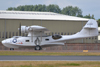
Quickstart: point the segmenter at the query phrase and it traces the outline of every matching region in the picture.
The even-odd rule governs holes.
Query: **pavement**
[[[100,61],[100,56],[0,56],[0,61]]]
[[[13,50],[16,51],[29,52],[83,52],[85,50],[38,50],[40,51],[32,50]],[[100,50],[88,50],[88,52],[100,52]],[[0,50],[1,51],[12,51],[10,50]]]

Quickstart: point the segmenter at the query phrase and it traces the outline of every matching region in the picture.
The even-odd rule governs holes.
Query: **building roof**
[[[63,20],[76,21],[88,21],[89,19],[82,18],[78,17],[70,16],[61,14],[50,12],[42,12],[28,11],[0,11],[0,19],[29,19],[42,20]]]

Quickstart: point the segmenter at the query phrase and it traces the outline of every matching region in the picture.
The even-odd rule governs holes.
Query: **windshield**
[[[14,36],[11,38],[16,38],[16,39],[22,36]]]

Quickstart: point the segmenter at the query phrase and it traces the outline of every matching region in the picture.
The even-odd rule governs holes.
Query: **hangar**
[[[30,26],[33,25],[38,25],[43,26],[50,30],[51,32],[46,35],[50,35],[54,34],[67,35],[71,35],[76,33],[79,32],[89,19],[88,19],[77,17],[65,15],[51,12],[42,12],[26,11],[0,11],[0,41],[4,40],[2,39],[10,38],[14,36],[27,36],[27,34],[21,34],[18,30],[18,28],[22,25]],[[90,37],[92,38],[87,38],[83,39],[73,40],[66,43],[97,43],[97,37]]]

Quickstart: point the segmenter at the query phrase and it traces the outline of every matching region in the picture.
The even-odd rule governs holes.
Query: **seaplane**
[[[9,50],[14,50],[14,48],[20,48],[24,47],[28,48],[30,47],[36,50],[40,50],[44,47],[52,46],[63,45],[68,41],[71,40],[85,38],[91,37],[98,36],[98,25],[96,21],[97,20],[90,19],[82,29],[81,31],[76,33],[77,34],[69,35],[60,35],[56,34],[49,36],[46,35],[46,32],[49,31],[46,27],[38,26],[39,25],[26,26],[22,26],[18,29],[22,32],[20,33],[26,33],[29,35],[25,36],[14,36],[11,38],[6,39],[2,41],[2,44],[7,47],[11,49]]]

